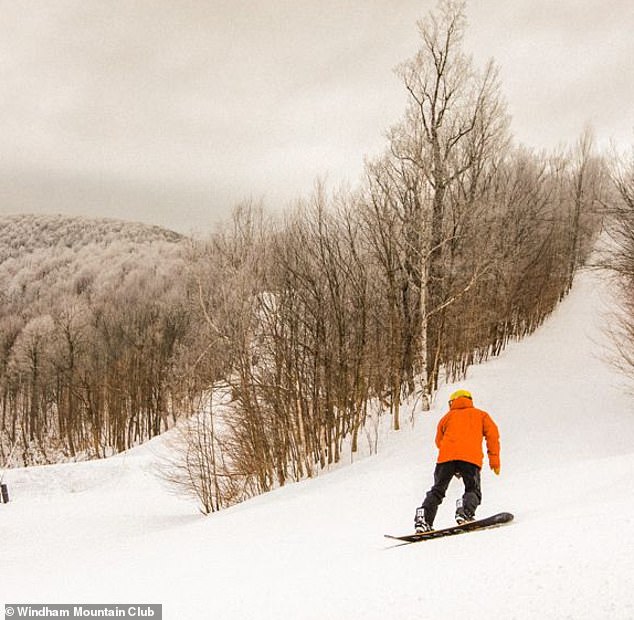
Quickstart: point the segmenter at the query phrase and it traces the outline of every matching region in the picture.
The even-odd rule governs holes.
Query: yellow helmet
[[[468,391],[463,389],[459,389],[451,394],[449,398],[449,402],[450,402],[460,397],[464,397],[469,399],[472,400],[472,394]]]

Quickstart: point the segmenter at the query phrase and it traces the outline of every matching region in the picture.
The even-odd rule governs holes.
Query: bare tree
[[[223,418],[221,402],[215,403],[216,398],[222,401],[222,390],[211,389],[201,400],[193,411],[179,422],[168,438],[165,450],[161,452],[156,467],[156,474],[165,481],[179,494],[194,498],[199,502],[200,510],[205,514],[215,512],[245,499],[249,496],[248,489],[248,475],[237,472],[227,457],[227,451],[217,427],[221,428],[232,421]]]
[[[618,326],[615,330],[614,341],[620,357],[620,365],[629,376],[634,376],[634,148],[629,158],[617,157],[612,165],[612,180],[617,193],[613,201],[607,204],[609,217],[609,228],[612,244],[606,264],[617,276],[621,286],[621,314]]]
[[[408,191],[413,208],[407,227],[414,227],[416,231],[407,235],[417,243],[420,307],[416,314],[423,323],[420,343],[425,353],[426,391],[435,389],[440,362],[445,309],[457,292],[452,289],[447,261],[457,238],[460,213],[474,208],[488,166],[503,150],[508,140],[508,121],[500,91],[497,70],[491,61],[480,74],[462,49],[462,41],[466,25],[465,1],[441,0],[436,11],[419,23],[421,47],[414,57],[400,66],[399,73],[409,96],[408,108],[404,119],[390,134],[391,156],[401,163],[391,167],[399,176],[399,184]],[[480,267],[474,266],[473,273],[477,273]]]
[[[572,287],[573,277],[578,267],[583,263],[588,250],[588,246],[594,242],[598,228],[597,221],[598,205],[605,193],[605,183],[606,175],[603,160],[594,153],[594,137],[592,128],[588,126],[583,131],[572,154],[571,188],[569,192],[571,201],[569,233],[570,240],[569,245],[568,289]]]

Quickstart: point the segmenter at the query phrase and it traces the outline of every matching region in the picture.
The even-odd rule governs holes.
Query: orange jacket
[[[438,423],[436,438],[436,444],[439,449],[438,463],[456,460],[462,460],[482,467],[483,460],[482,440],[486,439],[488,459],[491,468],[500,468],[500,459],[499,430],[489,414],[481,410],[474,408],[471,399],[460,397],[451,402],[450,410]]]

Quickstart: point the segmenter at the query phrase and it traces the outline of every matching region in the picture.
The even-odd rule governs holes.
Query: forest
[[[408,102],[400,120],[387,131],[384,153],[366,161],[363,176],[354,189],[331,190],[318,180],[310,194],[275,217],[256,201],[237,205],[231,218],[205,239],[189,239],[159,228],[107,220],[28,215],[0,217],[0,461],[14,449],[14,463],[24,465],[109,456],[178,426],[176,448],[164,476],[198,498],[203,512],[210,512],[285,483],[311,476],[341,459],[344,442],[354,454],[368,422],[386,414],[398,431],[404,401],[426,410],[440,382],[464,377],[470,366],[499,354],[510,341],[522,338],[540,326],[571,288],[576,270],[585,264],[603,230],[613,238],[610,265],[622,278],[626,314],[620,351],[634,373],[634,162],[597,152],[590,127],[583,130],[575,144],[555,152],[535,152],[515,142],[495,62],[477,68],[462,46],[466,23],[464,2],[443,2],[419,23],[419,51],[397,68]]]

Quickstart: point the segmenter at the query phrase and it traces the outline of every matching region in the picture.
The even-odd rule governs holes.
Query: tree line
[[[608,176],[602,158],[596,155],[590,129],[567,152],[537,153],[514,143],[495,65],[478,70],[461,48],[465,24],[464,2],[443,2],[419,26],[421,45],[417,54],[398,68],[409,99],[403,118],[389,132],[384,154],[366,162],[364,178],[356,190],[329,193],[321,183],[280,221],[271,222],[257,205],[242,205],[225,231],[210,240],[199,259],[201,302],[209,318],[206,339],[217,360],[230,351],[220,393],[230,393],[230,406],[209,405],[204,422],[198,416],[181,439],[181,456],[169,476],[197,494],[205,511],[216,510],[227,502],[311,475],[340,460],[345,445],[354,453],[377,412],[387,412],[398,430],[403,400],[426,408],[441,379],[463,378],[469,366],[499,353],[508,342],[535,331],[570,289],[576,269],[584,263],[601,227],[597,207],[606,198]]]

